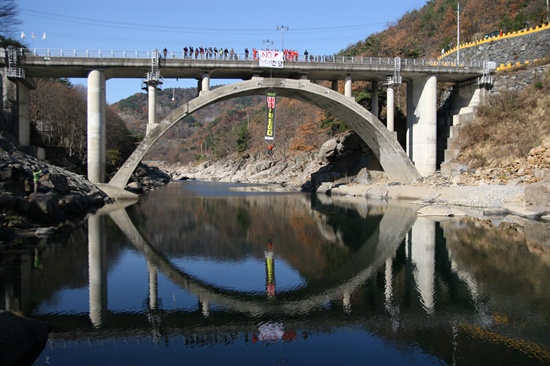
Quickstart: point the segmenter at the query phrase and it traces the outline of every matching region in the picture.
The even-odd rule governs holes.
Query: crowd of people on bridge
[[[253,47],[250,53],[249,48],[245,48],[243,53],[238,53],[232,48],[228,49],[227,47],[206,47],[202,46],[198,47],[186,46],[183,49],[183,58],[188,59],[206,59],[229,60],[258,60],[259,58],[258,54],[259,50]],[[285,49],[283,52],[285,61],[289,61],[294,62],[298,61],[313,62],[334,62],[334,56],[317,56],[309,54],[307,50],[304,51],[302,59],[297,50]],[[163,52],[165,60],[166,59],[168,51],[165,47]],[[278,51],[280,50],[274,49],[270,51]],[[270,49],[262,49],[266,51]]]

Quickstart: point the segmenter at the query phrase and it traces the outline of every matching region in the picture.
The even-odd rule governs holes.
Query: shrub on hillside
[[[534,83],[529,87],[519,91],[506,91],[490,98],[478,107],[475,121],[466,125],[461,129],[457,143],[461,152],[457,158],[461,162],[465,163],[474,168],[483,166],[494,167],[503,161],[527,156],[531,148],[539,145],[550,132],[550,118],[549,114],[550,98],[550,75],[548,71],[541,80]]]

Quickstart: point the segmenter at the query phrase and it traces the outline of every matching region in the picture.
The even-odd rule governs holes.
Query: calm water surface
[[[547,231],[542,223],[532,230],[517,230],[511,225],[453,218],[440,221],[416,215],[414,206],[373,203],[360,199],[317,197],[299,193],[287,194],[244,192],[237,185],[181,181],[145,195],[137,204],[90,217],[87,223],[66,237],[41,242],[39,250],[16,254],[3,253],[0,265],[0,307],[54,325],[49,341],[34,365],[481,365],[550,365],[550,263]]]

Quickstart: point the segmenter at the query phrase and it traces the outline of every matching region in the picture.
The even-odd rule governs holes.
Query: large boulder
[[[20,317],[8,311],[0,311],[0,365],[6,366],[25,365],[32,365],[44,348],[48,338],[48,334],[52,328],[50,325],[30,319]]]
[[[542,180],[538,182],[530,184],[525,187],[524,195],[525,203],[530,205],[537,206],[543,206],[550,207],[550,177],[547,177]]]
[[[62,195],[69,193],[70,189],[67,179],[64,175],[56,173],[52,173],[46,175],[41,181],[41,185],[49,188],[56,191]]]
[[[34,193],[30,195],[29,200],[30,206],[28,212],[28,218],[33,222],[44,225],[51,225],[59,221],[59,212],[57,203],[60,197],[59,195],[52,193]]]

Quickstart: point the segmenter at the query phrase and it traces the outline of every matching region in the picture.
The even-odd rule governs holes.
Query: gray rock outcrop
[[[540,181],[526,186],[524,196],[526,203],[535,206],[541,206],[550,207],[550,177],[547,177]]]
[[[227,182],[236,182],[266,184],[277,184],[289,189],[308,191],[314,191],[321,187],[330,187],[340,184],[353,182],[356,176],[360,175],[362,181],[375,180],[385,180],[385,176],[375,156],[357,134],[353,132],[349,132],[329,140],[323,144],[318,153],[303,153],[290,157],[274,149],[273,154],[262,153],[255,156],[229,157],[217,162],[207,162],[197,165],[190,164],[184,167],[163,167],[166,171],[170,171],[173,180],[190,179]],[[379,173],[370,174],[366,171]]]
[[[56,226],[63,223],[67,220],[73,220],[86,215],[89,211],[99,208],[109,201],[107,195],[83,177],[56,166],[45,163],[23,153],[8,141],[0,136],[0,221],[3,239],[10,239],[7,230],[25,228],[35,225],[44,226]],[[41,171],[36,190],[33,180],[33,174],[37,171]]]
[[[463,45],[460,50],[460,56],[462,60],[469,61],[482,61],[486,60],[495,62],[497,66],[504,64],[529,61],[542,58],[547,56],[550,49],[550,29],[548,28],[536,32],[526,33],[517,33],[517,37],[493,37],[487,41]],[[456,60],[456,52],[453,52],[443,58],[444,61],[452,61]]]

